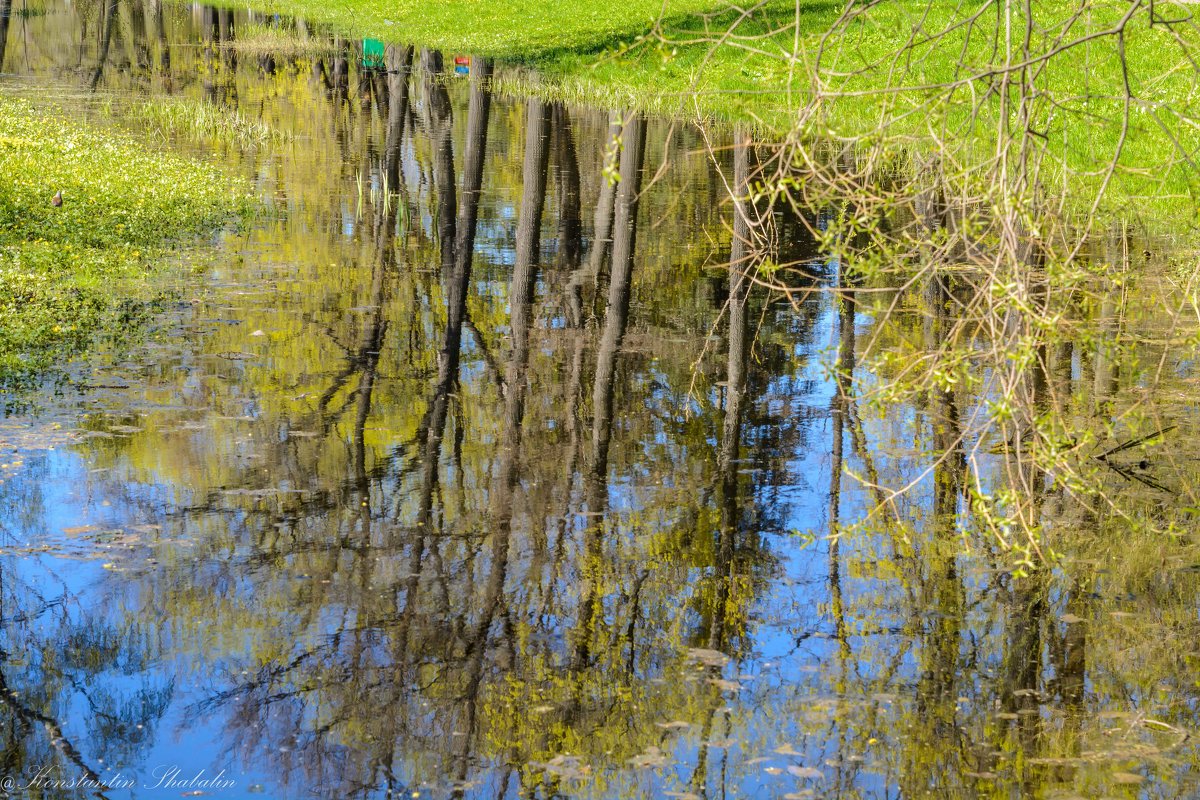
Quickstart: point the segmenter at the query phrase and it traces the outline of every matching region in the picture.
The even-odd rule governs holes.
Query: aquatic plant
[[[62,111],[36,108],[28,102],[0,98],[0,381],[6,383],[37,372],[65,354],[79,350],[102,326],[118,298],[142,296],[149,290],[146,276],[160,265],[171,243],[211,231],[240,210],[250,208],[243,189],[211,167],[139,146],[110,133],[81,128]],[[56,191],[64,198],[60,208],[51,203]]]
[[[286,58],[310,58],[334,53],[340,48],[328,37],[311,35],[305,30],[300,30],[280,24],[273,25],[259,24],[248,24],[239,28],[236,36],[233,40],[223,43],[222,47],[233,50],[248,56]]]
[[[286,140],[287,135],[259,121],[250,119],[239,110],[227,108],[203,101],[156,96],[125,103],[121,109],[122,118],[141,123],[149,123],[161,136],[183,135],[193,139],[232,142],[242,147],[262,146],[270,142]],[[107,105],[110,110],[115,106],[110,100]]]

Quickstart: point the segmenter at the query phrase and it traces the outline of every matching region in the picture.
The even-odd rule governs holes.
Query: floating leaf
[[[707,666],[722,667],[730,661],[730,657],[725,654],[715,650],[700,648],[692,648],[687,651],[687,655],[689,659],[699,662]]]
[[[1128,785],[1139,784],[1145,780],[1144,776],[1135,773],[1127,772],[1115,772],[1111,775],[1115,783]]]

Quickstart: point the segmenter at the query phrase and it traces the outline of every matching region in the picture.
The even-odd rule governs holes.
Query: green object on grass
[[[363,48],[362,67],[365,69],[384,69],[386,64],[385,59],[385,46],[383,42],[379,40],[366,37],[363,41]]]

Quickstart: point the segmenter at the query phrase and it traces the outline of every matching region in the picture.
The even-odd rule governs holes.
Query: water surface
[[[221,164],[251,181],[266,209],[256,221],[185,252],[168,270],[150,320],[122,340],[102,342],[41,395],[10,399],[0,443],[0,770],[13,797],[72,796],[58,781],[107,781],[105,796],[436,797],[1195,797],[1199,568],[1189,533],[1128,548],[1061,492],[1043,500],[1068,545],[1063,563],[1030,579],[1014,577],[1014,556],[985,541],[965,542],[971,485],[957,458],[944,459],[947,420],[965,417],[985,399],[955,390],[872,404],[835,376],[857,370],[864,389],[887,383],[857,365],[867,348],[936,349],[946,306],[880,292],[771,294],[727,269],[745,255],[729,193],[754,154],[724,132],[628,116],[613,164],[613,112],[491,95],[481,60],[456,76],[453,56],[386,44],[384,73],[362,68],[363,44],[275,17],[121,0],[109,27],[93,5],[50,1],[12,19],[2,89],[59,105],[64,126],[78,115]],[[1104,370],[1094,342],[1065,340],[1050,381],[1073,415],[1124,414],[1145,384]],[[162,99],[210,106],[254,124],[238,135],[164,131],[139,108]],[[1178,349],[1167,361],[1166,408],[1184,475],[1193,461],[1192,363]],[[820,258],[804,225],[779,217],[787,258],[804,264],[803,290],[840,286],[840,264]],[[1158,510],[1189,502],[1193,483],[1128,466],[1162,488],[1113,475],[1114,490]],[[1155,331],[1154,308],[1129,308],[1128,330]],[[883,488],[912,484],[913,490],[882,506]]]

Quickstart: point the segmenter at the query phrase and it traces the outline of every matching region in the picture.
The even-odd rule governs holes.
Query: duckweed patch
[[[26,101],[0,99],[0,386],[6,390],[64,358],[83,350],[96,334],[121,323],[117,310],[122,301],[148,298],[153,291],[148,277],[159,270],[175,243],[209,232],[250,207],[246,192],[213,167],[168,154],[153,152],[110,133],[68,125],[66,115],[36,109]],[[54,206],[55,193],[61,192],[62,206]]]

